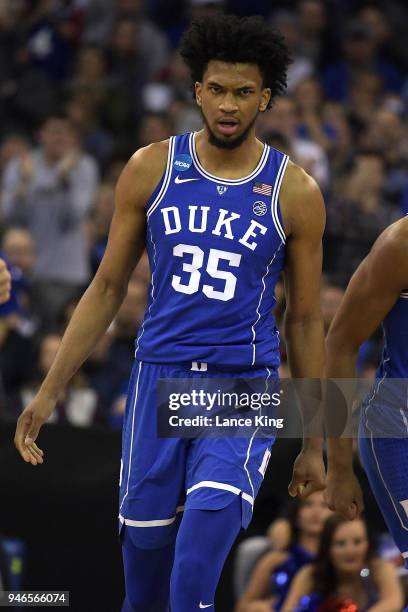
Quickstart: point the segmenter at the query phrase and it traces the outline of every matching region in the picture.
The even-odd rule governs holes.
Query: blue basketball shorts
[[[189,378],[196,377],[263,379],[268,386],[268,381],[277,380],[278,376],[276,370],[265,367],[239,372],[204,364],[206,370],[201,372],[195,363],[171,365],[149,363],[136,360],[131,374],[122,437],[122,452],[119,505],[119,530],[125,525],[132,528],[132,541],[142,548],[154,548],[164,546],[174,538],[184,509],[217,510],[230,504],[234,496],[240,496],[242,515],[242,527],[246,528],[251,521],[254,501],[263,479],[275,437],[271,435],[262,435],[255,429],[252,435],[245,438],[224,437],[162,438],[157,435],[157,403],[156,390],[159,379]]]
[[[381,398],[375,398],[364,404],[361,411],[359,430],[359,446],[360,456],[372,490],[390,532],[404,559],[405,565],[408,569],[408,481],[407,477],[408,467],[408,431],[407,424],[401,413],[398,424],[398,415],[400,411],[395,407],[386,406],[381,402]],[[390,437],[389,432],[394,432],[395,437]]]

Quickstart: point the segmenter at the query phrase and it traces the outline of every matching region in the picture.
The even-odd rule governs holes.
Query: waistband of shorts
[[[207,362],[197,361],[190,361],[171,363],[158,363],[143,361],[145,363],[150,363],[153,365],[170,367],[188,372],[207,373],[209,374],[224,373],[238,374],[243,373],[259,373],[263,378],[269,369],[270,374],[276,376],[278,371],[276,366],[268,365],[259,365],[253,366],[247,365],[211,364]]]

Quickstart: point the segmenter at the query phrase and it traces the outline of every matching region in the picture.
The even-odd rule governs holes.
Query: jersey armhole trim
[[[174,155],[175,137],[170,138],[169,148],[166,167],[164,179],[160,190],[156,197],[147,210],[147,218],[151,215],[158,206],[162,200],[169,186],[172,172],[172,167]]]
[[[289,158],[286,154],[282,160],[278,171],[273,191],[272,198],[271,213],[272,211],[272,218],[277,231],[282,240],[284,244],[286,241],[286,236],[283,228],[279,218],[278,210],[278,206],[280,190],[283,178],[289,159]]]

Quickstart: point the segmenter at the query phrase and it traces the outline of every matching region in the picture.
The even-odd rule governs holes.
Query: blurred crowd
[[[238,548],[235,561],[234,585],[237,602],[234,612],[386,612],[398,612],[402,609],[406,591],[402,557],[387,533],[380,535],[369,528],[365,518],[361,518],[350,521],[332,513],[327,506],[322,492],[315,492],[305,500],[292,500],[281,508],[276,519],[272,522],[264,536],[251,537],[243,541]]]
[[[242,15],[261,14],[283,32],[292,54],[287,94],[259,118],[258,137],[286,153],[315,177],[325,196],[327,215],[322,302],[326,326],[330,324],[349,278],[384,227],[408,211],[408,141],[407,137],[408,49],[403,38],[408,25],[408,13],[402,1],[366,2],[355,0],[212,0],[0,0],[0,254],[5,257],[13,274],[14,306],[0,312],[0,416],[13,419],[32,397],[48,369],[78,299],[94,274],[103,254],[114,205],[114,183],[130,155],[140,147],[175,134],[201,128],[201,118],[192,96],[189,74],[176,50],[181,36],[191,19],[225,11]],[[131,279],[129,293],[113,324],[59,402],[54,419],[81,425],[97,422],[120,427],[133,352],[133,342],[143,315],[149,271],[145,256]],[[378,334],[360,351],[359,368],[364,376],[373,377],[382,337]],[[287,374],[284,345],[282,375]],[[285,309],[280,297],[277,314]]]

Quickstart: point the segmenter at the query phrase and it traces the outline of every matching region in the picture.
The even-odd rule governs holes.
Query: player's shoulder
[[[368,281],[374,286],[380,283],[392,286],[396,290],[401,290],[408,287],[408,217],[397,221],[386,228],[379,236],[375,242],[368,255],[360,267],[365,271]]]
[[[137,150],[131,157],[125,166],[119,178],[117,186],[118,191],[130,192],[130,194],[136,195],[145,200],[150,197],[159,182],[165,171],[167,163],[170,139],[150,144]]]
[[[407,269],[408,255],[408,215],[390,225],[381,233],[372,250],[372,254],[378,258],[380,256],[387,259],[391,259],[397,264],[399,263]]]
[[[283,179],[279,199],[282,213],[287,230],[287,234],[292,233],[296,227],[305,227],[315,224],[320,227],[323,227],[325,222],[325,208],[323,198],[319,187],[314,178],[309,175],[305,170],[289,160]]]
[[[309,195],[320,191],[315,180],[300,166],[289,159],[286,169],[281,188],[288,192],[288,195]]]
[[[159,170],[163,170],[166,166],[168,155],[170,139],[152,143],[137,150],[131,157],[128,163],[130,167],[136,170],[145,169],[143,170],[149,169],[152,171]]]

